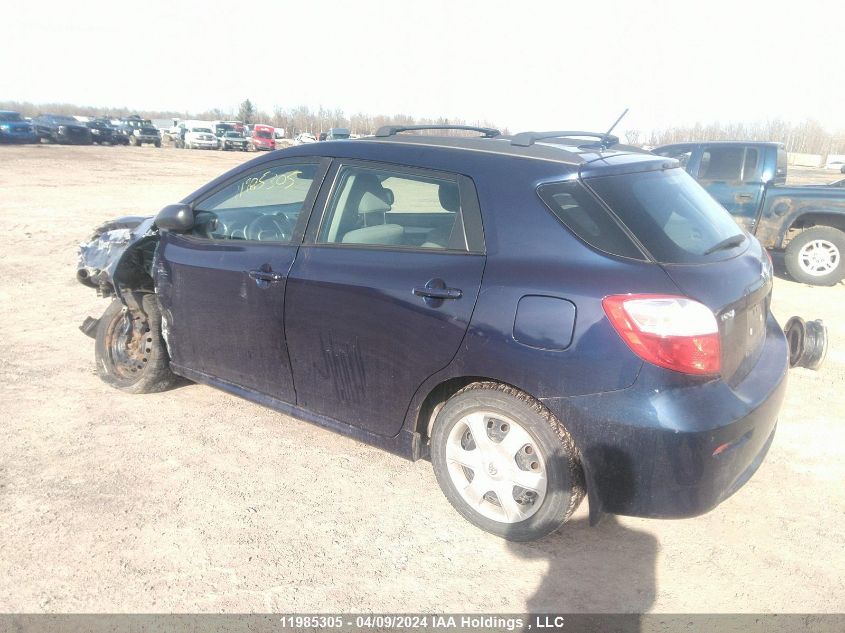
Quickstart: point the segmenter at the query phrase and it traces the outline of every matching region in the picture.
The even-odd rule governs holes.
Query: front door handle
[[[249,277],[257,281],[274,282],[278,282],[284,280],[284,275],[277,272],[268,271],[257,269],[259,270],[250,270],[248,273]]]
[[[423,286],[414,287],[411,292],[417,296],[423,297],[427,302],[434,301],[441,301],[447,299],[459,299],[462,295],[462,290],[448,287],[442,279],[436,278],[430,280]]]
[[[747,202],[751,201],[753,198],[753,194],[743,193],[739,193],[735,195],[735,201],[740,203]]]
[[[414,287],[412,293],[418,296],[436,299],[458,299],[462,296],[462,292],[460,289],[452,288],[442,288],[442,289],[422,287]]]

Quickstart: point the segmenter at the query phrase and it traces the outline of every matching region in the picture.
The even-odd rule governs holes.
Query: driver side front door
[[[329,160],[292,158],[268,163],[226,181],[192,203],[195,220],[194,228],[186,235],[163,231],[154,273],[166,328],[166,338],[174,369],[191,377],[216,379],[290,403],[296,403],[284,330],[284,300],[287,277],[294,260],[320,184],[326,172]]]

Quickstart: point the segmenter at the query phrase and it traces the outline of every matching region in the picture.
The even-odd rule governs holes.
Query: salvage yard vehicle
[[[128,144],[128,137],[117,135],[115,129],[107,121],[94,119],[88,121],[84,124],[90,129],[92,136],[92,142],[95,144],[102,144],[106,143],[111,145],[124,144]]]
[[[350,138],[350,131],[346,128],[330,128],[327,133],[325,140],[344,140]]]
[[[230,171],[150,218],[128,217],[104,224],[80,250],[78,280],[114,300],[99,319],[87,318],[81,329],[95,338],[96,368],[103,381],[130,394],[165,390],[179,376],[210,385],[412,459],[430,457],[439,486],[455,509],[478,527],[516,542],[540,538],[565,524],[586,494],[592,524],[604,513],[661,518],[690,517],[709,511],[738,490],[758,469],[772,442],[786,386],[788,352],[784,334],[770,311],[772,268],[767,252],[673,160],[623,146],[609,133],[557,132],[502,135],[494,129],[459,126],[387,127],[357,142],[310,143],[258,157]],[[478,131],[479,137],[413,134],[434,128]]]
[[[185,149],[217,149],[218,145],[218,140],[209,127],[191,127],[186,130],[183,141],[182,142]]]
[[[252,130],[248,140],[250,149],[254,151],[263,150],[275,150],[275,132],[272,126],[257,124],[252,126]]]
[[[226,132],[218,138],[219,148],[222,150],[227,150],[231,149],[235,150],[248,151],[249,148],[247,139],[239,132],[232,130]]]
[[[681,143],[656,148],[653,153],[681,160],[688,172],[723,206],[730,212],[741,227],[756,237],[768,249],[784,252],[784,263],[789,274],[796,281],[816,285],[834,285],[845,277],[845,194],[835,188],[812,186],[785,186],[787,174],[787,154],[782,144],[770,142],[723,141],[719,142]]]
[[[39,142],[39,138],[30,122],[24,120],[18,112],[0,110],[0,143],[35,143]]]
[[[161,147],[161,135],[159,131],[152,123],[149,119],[143,119],[136,115],[131,115],[122,119],[119,127],[123,130],[127,137],[130,145],[141,146],[144,144],[153,144],[156,148]]]
[[[88,145],[92,144],[92,138],[91,131],[82,123],[70,116],[49,114],[40,114],[32,119],[32,125],[39,139],[49,142],[59,143]]]

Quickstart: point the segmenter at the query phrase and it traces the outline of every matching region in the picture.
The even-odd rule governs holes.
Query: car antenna
[[[626,108],[613,124],[607,131],[603,136],[600,144],[603,149],[607,149],[609,146],[608,142],[611,137],[610,136],[611,133],[628,112],[630,108]]]

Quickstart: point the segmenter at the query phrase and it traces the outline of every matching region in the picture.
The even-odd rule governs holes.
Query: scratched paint
[[[321,354],[321,362],[316,365],[317,374],[322,380],[331,382],[334,393],[338,400],[344,402],[360,402],[365,392],[366,386],[366,375],[365,366],[357,338],[351,343],[338,343],[334,341],[331,332],[320,336]]]

